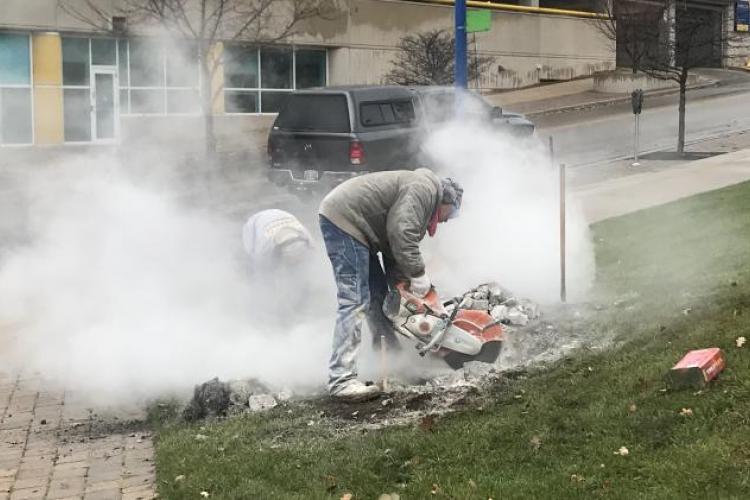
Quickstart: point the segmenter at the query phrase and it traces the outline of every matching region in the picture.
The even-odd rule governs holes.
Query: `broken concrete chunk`
[[[249,409],[254,412],[259,411],[267,410],[277,406],[278,402],[276,400],[272,395],[268,394],[257,394],[249,397],[248,402]]]
[[[522,312],[518,308],[514,308],[509,310],[507,317],[511,324],[518,326],[523,326],[527,325],[529,321],[529,317]]]
[[[508,316],[509,310],[507,306],[503,305],[495,305],[491,310],[490,314],[496,321],[503,322],[508,320]]]

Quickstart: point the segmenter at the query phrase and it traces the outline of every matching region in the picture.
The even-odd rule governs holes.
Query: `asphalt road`
[[[540,137],[545,138],[550,135],[554,138],[556,159],[570,165],[585,165],[633,155],[633,119],[629,103],[588,110],[547,115],[536,120]],[[721,83],[714,87],[689,91],[687,95],[686,124],[686,140],[690,142],[739,130],[750,129],[750,73],[727,71],[716,71],[715,75],[723,77]],[[677,95],[655,97],[646,97],[641,118],[640,151],[645,151],[676,149],[678,124]],[[713,70],[703,70],[704,74],[711,75]]]

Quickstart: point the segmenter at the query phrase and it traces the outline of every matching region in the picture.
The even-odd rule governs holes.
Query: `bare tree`
[[[399,43],[399,52],[392,62],[393,69],[384,77],[388,83],[402,85],[449,85],[454,83],[455,51],[455,40],[451,32],[443,29],[438,29],[404,36]],[[492,58],[471,54],[468,71],[470,80],[476,80],[491,62]]]
[[[624,59],[635,75],[640,68],[641,63],[658,42],[661,28],[662,6],[651,3],[640,3],[632,1],[608,0],[598,0],[597,8],[604,16],[591,21],[608,42],[618,57],[618,64]]]
[[[205,149],[208,156],[216,152],[217,144],[212,105],[217,96],[212,93],[211,85],[221,64],[221,58],[214,48],[218,42],[248,42],[256,45],[277,43],[292,36],[304,21],[315,18],[333,16],[336,11],[335,0],[117,0],[106,2],[99,0],[57,0],[63,10],[79,20],[97,29],[110,30],[113,16],[127,18],[128,27],[134,26],[162,29],[172,36],[194,43],[197,47],[197,56],[201,79],[201,111],[204,121]]]
[[[676,0],[650,0],[646,1],[620,0],[601,0],[602,9],[609,14],[608,18],[594,21],[599,29],[611,43],[616,43],[618,52],[627,54],[633,73],[640,71],[654,78],[674,81],[679,88],[677,152],[684,153],[685,141],[686,93],[690,74],[694,69],[713,65],[715,60],[728,36],[723,33],[711,11],[690,8],[683,2]]]

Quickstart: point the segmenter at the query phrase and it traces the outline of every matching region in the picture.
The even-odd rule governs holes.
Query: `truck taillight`
[[[350,141],[349,153],[350,163],[354,165],[360,165],[365,163],[365,153],[364,148],[361,142],[357,140]]]

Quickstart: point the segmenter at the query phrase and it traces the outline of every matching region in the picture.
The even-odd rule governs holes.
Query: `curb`
[[[549,109],[525,113],[526,118],[536,118],[554,114],[575,111],[589,110],[618,104],[630,102],[632,97],[628,96],[618,97],[618,98],[595,101]],[[644,92],[645,97],[655,97],[674,94],[678,93],[680,89],[671,88]],[[711,80],[702,83],[687,87],[687,90],[695,90],[717,86],[720,82],[716,80]]]

